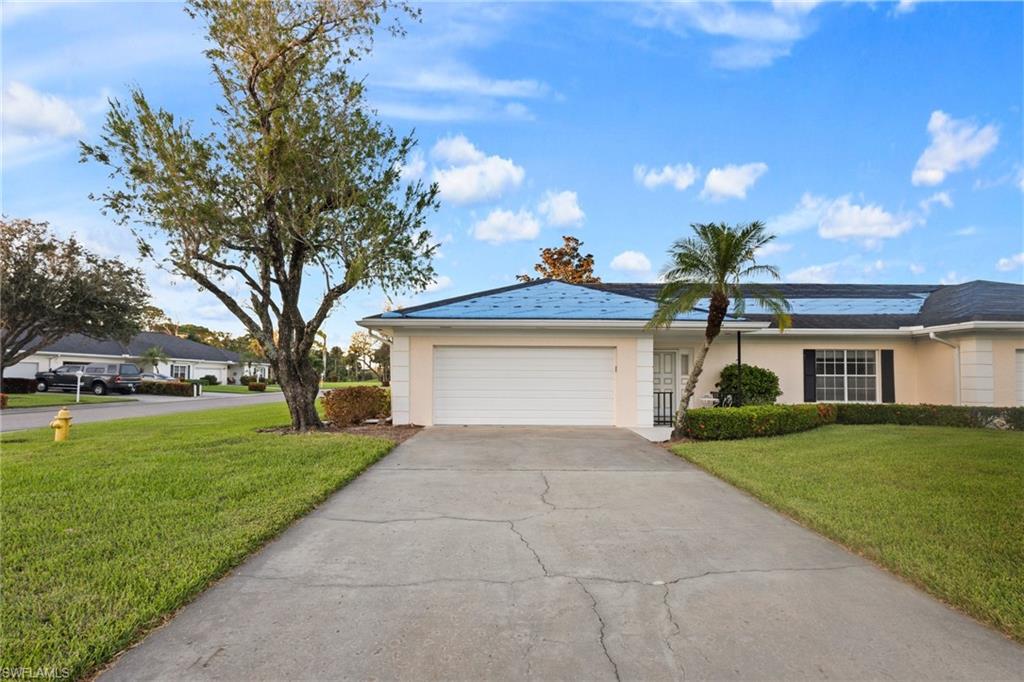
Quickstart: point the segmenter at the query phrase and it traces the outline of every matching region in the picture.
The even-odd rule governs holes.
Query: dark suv
[[[37,390],[44,392],[52,388],[58,390],[75,391],[78,380],[76,371],[84,371],[81,380],[82,389],[101,396],[112,390],[126,394],[136,391],[141,381],[141,371],[137,365],[130,363],[110,364],[96,363],[87,365],[65,365],[53,371],[36,373]]]

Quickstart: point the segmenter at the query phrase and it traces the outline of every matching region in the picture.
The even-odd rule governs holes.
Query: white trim
[[[931,332],[941,332],[987,330],[1024,330],[1024,321],[974,321],[968,322],[922,327],[904,327],[899,329],[908,331],[915,335],[927,334]]]
[[[654,346],[654,336],[647,336],[636,339],[636,424],[640,426],[653,426],[654,414],[653,396]]]
[[[124,361],[124,359],[138,359],[139,355],[127,354],[116,355],[110,354],[99,354],[83,353],[71,351],[41,351],[34,352],[32,355],[50,356],[54,357],[71,356],[91,357],[100,358],[113,358],[119,361]],[[168,357],[172,361],[196,362],[217,363],[226,365],[239,364],[242,361],[220,360],[216,360],[192,358]]]

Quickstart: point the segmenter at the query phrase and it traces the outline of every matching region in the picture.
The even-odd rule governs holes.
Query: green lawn
[[[1024,641],[1024,434],[977,429],[901,426],[831,426],[788,436],[731,441],[682,443],[672,448],[678,454],[920,586],[937,597],[998,628],[1019,641]]]
[[[203,386],[204,393],[242,393],[246,394],[259,395],[261,392],[249,391],[247,387],[243,385],[235,385],[222,384],[214,386]],[[364,385],[379,385],[379,381],[371,380],[369,381],[331,382],[326,382],[322,384],[322,388],[327,389]],[[280,391],[279,385],[268,385],[265,392]]]
[[[287,424],[286,406],[271,404],[152,418],[77,425],[68,443],[54,444],[49,429],[3,434],[0,502],[3,598],[0,611],[0,669],[48,666],[69,669],[73,678],[86,675],[150,628],[391,449],[391,441],[337,434],[286,435],[254,432],[256,428]]]
[[[260,395],[261,392],[248,390],[247,386],[241,385],[220,384],[215,386],[203,386],[203,393],[239,393],[255,395]],[[276,392],[281,391],[277,385],[268,385],[265,392]]]
[[[47,392],[46,393],[24,394],[8,394],[8,409],[45,407],[54,406],[64,406],[73,407],[75,403],[75,393]],[[84,395],[81,395],[80,404],[88,404],[118,402],[124,402],[132,399],[123,397]]]

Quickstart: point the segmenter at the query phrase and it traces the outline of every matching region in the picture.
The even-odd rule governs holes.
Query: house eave
[[[372,317],[357,321],[358,325],[368,329],[420,328],[427,329],[447,328],[470,329],[597,329],[646,331],[647,320],[551,319],[480,319]],[[726,331],[749,331],[765,329],[770,326],[770,322],[756,321],[725,321],[721,327]],[[707,322],[700,320],[696,321],[678,321],[658,331],[704,331]]]

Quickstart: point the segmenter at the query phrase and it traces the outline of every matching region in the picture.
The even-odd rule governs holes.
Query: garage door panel
[[[492,347],[436,347],[434,354],[434,422],[440,424],[611,425],[614,420],[614,348]]]

